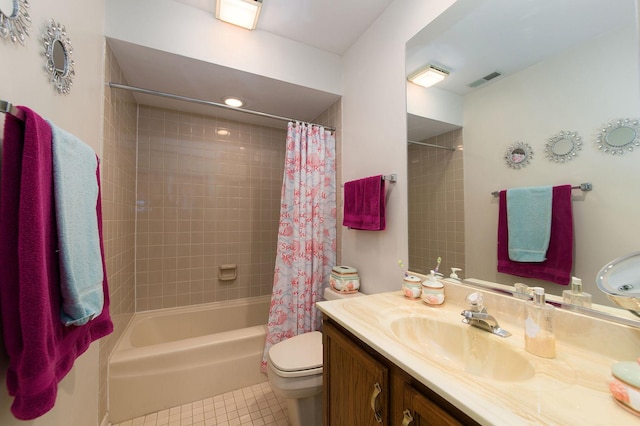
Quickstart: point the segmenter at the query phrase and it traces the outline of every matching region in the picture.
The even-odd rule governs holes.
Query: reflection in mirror
[[[67,56],[62,43],[60,40],[55,40],[53,44],[53,60],[54,72],[59,75],[63,75],[66,68]]]
[[[576,134],[578,132],[562,131],[560,133],[548,139],[547,143],[545,145],[545,153],[547,158],[552,161],[562,163],[566,162],[574,158],[582,148],[582,138]]]
[[[431,88],[423,89],[407,82],[407,117],[421,117],[427,123],[449,123],[460,127],[464,144],[463,175],[465,216],[459,227],[464,229],[463,245],[465,266],[461,276],[510,285],[520,282],[545,288],[547,294],[559,296],[566,287],[551,283],[498,273],[496,269],[497,200],[489,195],[497,188],[569,184],[581,181],[598,181],[598,196],[573,195],[574,232],[575,236],[573,274],[583,280],[584,290],[593,295],[594,303],[624,314],[596,287],[595,278],[599,269],[611,259],[637,249],[637,239],[630,234],[628,223],[635,223],[640,215],[640,201],[629,197],[640,185],[640,168],[622,158],[614,167],[607,167],[597,150],[580,150],[580,161],[571,162],[571,167],[556,167],[555,162],[537,162],[521,172],[504,167],[504,147],[516,140],[527,140],[536,150],[543,147],[555,130],[570,127],[580,134],[593,135],[594,126],[610,117],[635,115],[640,108],[635,0],[562,0],[537,0],[534,5],[508,0],[459,0],[406,43],[406,75],[429,63],[439,63],[451,71],[447,78]],[[626,130],[612,133],[602,132],[601,145],[609,149],[619,143],[624,151],[638,142],[639,127],[633,127],[634,142],[626,146],[633,132]],[[573,138],[560,138],[549,148],[553,155],[569,158],[582,146]],[[414,222],[424,210],[424,206],[409,214],[409,241],[418,229]],[[445,253],[446,247],[431,239],[423,242],[434,253]],[[427,250],[409,243],[409,269],[414,270],[415,249]],[[420,268],[428,270],[435,265],[435,255],[429,254]],[[449,178],[443,170],[441,175],[430,177],[445,186]],[[414,147],[409,146],[408,169],[416,161]],[[416,180],[409,180],[409,205],[415,192]],[[442,211],[442,204],[432,200],[432,209]]]
[[[13,18],[16,16],[18,10],[17,5],[17,3],[12,0],[0,0],[0,13],[6,17]]]
[[[59,93],[68,94],[72,85],[75,74],[74,68],[75,64],[71,57],[72,51],[72,47],[64,26],[51,20],[43,35],[43,42],[45,49],[46,66],[45,68],[54,86]]]
[[[639,120],[621,119],[609,123],[601,129],[597,139],[597,146],[601,151],[610,153],[613,155],[620,155],[624,153],[633,151],[634,147],[640,146],[640,124]]]
[[[26,0],[0,0],[0,38],[5,38],[10,40],[15,43],[17,41],[23,45],[27,35],[29,35],[28,30],[31,24],[31,19],[28,12],[29,4]]]
[[[507,148],[504,156],[505,162],[508,166],[515,169],[519,169],[524,167],[528,165],[533,158],[533,151],[530,145],[522,142],[516,142]]]

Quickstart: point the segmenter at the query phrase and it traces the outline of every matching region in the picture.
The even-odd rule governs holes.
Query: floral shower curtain
[[[323,127],[301,123],[289,123],[286,142],[287,147],[282,191],[277,253],[266,343],[261,368],[265,372],[268,351],[272,345],[296,335],[320,329],[321,320],[320,314],[314,303],[320,299],[336,260],[336,189],[335,166],[335,137]]]

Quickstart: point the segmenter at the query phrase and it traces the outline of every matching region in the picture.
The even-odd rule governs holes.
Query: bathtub
[[[109,419],[111,423],[117,423],[146,414],[267,381],[267,376],[259,371],[265,342],[270,296],[259,297],[138,313],[134,315],[112,353],[109,363],[108,383],[109,395]]]

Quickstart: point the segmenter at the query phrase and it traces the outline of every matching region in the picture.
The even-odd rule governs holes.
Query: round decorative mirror
[[[640,121],[637,119],[620,119],[610,122],[604,126],[599,131],[596,142],[597,146],[601,151],[609,153],[613,155],[621,155],[627,152],[633,151],[634,147],[640,146]]]
[[[59,93],[68,94],[72,85],[75,74],[74,66],[75,62],[70,58],[73,50],[64,26],[51,20],[43,35],[43,41],[45,49],[46,67],[45,65],[46,72],[50,75],[52,83]]]
[[[556,162],[563,163],[568,161],[575,157],[582,148],[582,139],[576,132],[562,131],[547,140],[545,147],[545,154],[548,159]]]
[[[28,30],[31,24],[31,19],[28,12],[29,4],[27,0],[0,0],[0,37],[8,39],[15,43],[17,41],[24,46],[25,37],[29,35]]]
[[[508,166],[515,169],[519,169],[526,166],[533,158],[533,151],[530,145],[522,142],[516,142],[509,146],[506,151],[504,156],[505,162]]]

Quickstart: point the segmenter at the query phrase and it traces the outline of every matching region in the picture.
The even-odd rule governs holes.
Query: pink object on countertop
[[[385,187],[382,175],[378,175],[357,180],[346,182],[344,186],[344,214],[343,225],[353,229],[378,231],[386,228],[385,214]]]

